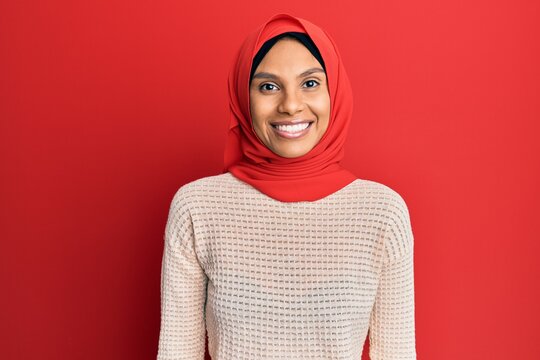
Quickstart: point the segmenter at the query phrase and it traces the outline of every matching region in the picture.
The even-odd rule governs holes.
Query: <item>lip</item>
[[[314,122],[314,120],[298,119],[294,119],[292,120],[286,120],[280,121],[270,122],[271,125],[292,125],[306,123],[310,122]]]
[[[297,139],[306,135],[310,130],[314,122],[312,121],[299,121],[301,122],[296,122],[296,124],[301,123],[309,123],[308,127],[305,129],[299,132],[294,133],[290,133],[283,131],[278,130],[276,127],[272,126],[273,131],[279,136],[283,138],[292,139]],[[282,124],[284,123],[280,123],[278,124]]]

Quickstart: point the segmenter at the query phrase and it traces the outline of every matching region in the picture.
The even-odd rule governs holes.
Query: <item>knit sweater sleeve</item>
[[[380,281],[370,319],[369,339],[370,343],[370,360],[416,360],[415,342],[414,287],[413,252],[414,237],[412,232],[408,209],[402,197],[398,195],[390,203],[388,211],[388,221],[384,232],[383,245],[382,267],[380,275]]]
[[[205,273],[199,264],[195,249],[195,239],[192,220],[182,187],[173,198],[170,208],[164,238],[164,246],[161,271],[161,322],[157,360],[203,360],[205,353],[206,330],[204,309],[206,298],[206,287],[208,279]]]

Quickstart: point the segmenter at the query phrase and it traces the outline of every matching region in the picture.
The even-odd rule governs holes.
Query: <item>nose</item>
[[[280,102],[278,107],[278,111],[282,113],[286,113],[292,115],[304,109],[304,101],[302,95],[299,91],[292,90],[284,91]]]

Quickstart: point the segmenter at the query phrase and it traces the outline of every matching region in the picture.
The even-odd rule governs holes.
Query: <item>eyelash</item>
[[[276,86],[276,85],[269,83],[263,83],[265,84],[261,84],[259,87],[260,90],[264,91],[266,90],[262,88],[267,85]],[[314,88],[321,84],[316,80],[307,80],[304,84],[309,82],[313,82],[317,84],[317,86],[307,87],[310,88]],[[269,90],[267,91],[271,91],[273,90]]]

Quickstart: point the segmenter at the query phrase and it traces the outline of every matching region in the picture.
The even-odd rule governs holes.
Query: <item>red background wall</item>
[[[164,228],[171,196],[185,182],[220,173],[228,116],[225,79],[233,56],[245,35],[278,11],[306,18],[327,30],[336,39],[354,88],[355,107],[344,164],[360,177],[384,183],[399,192],[409,205],[415,239],[415,265],[417,350],[419,359],[539,359],[539,214],[540,28],[539,1],[353,1],[336,3],[325,1],[220,2],[144,1],[1,1],[0,5],[0,261],[1,279],[0,359],[152,359],[156,357],[160,315],[160,272]]]

